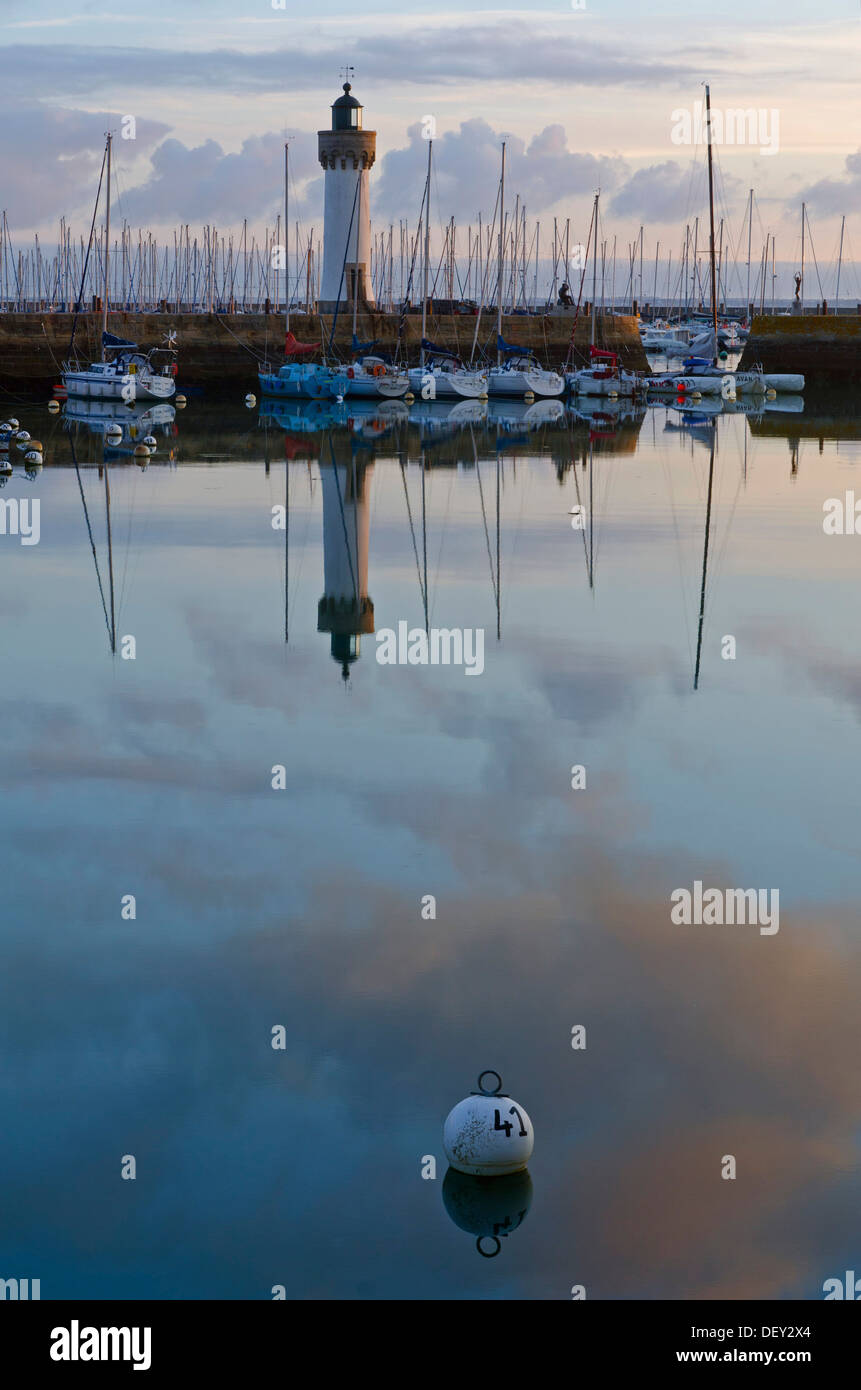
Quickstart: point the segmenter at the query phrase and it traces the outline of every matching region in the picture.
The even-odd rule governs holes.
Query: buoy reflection
[[[450,1218],[457,1227],[477,1237],[476,1248],[483,1257],[492,1258],[499,1254],[503,1240],[520,1227],[528,1214],[533,1197],[533,1183],[527,1170],[503,1176],[484,1177],[468,1175],[449,1167],[442,1185],[442,1195],[445,1208]]]

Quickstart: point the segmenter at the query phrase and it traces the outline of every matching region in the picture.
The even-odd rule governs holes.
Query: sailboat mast
[[[284,466],[284,641],[289,643],[289,459],[284,459]]]
[[[501,573],[500,569],[501,549],[501,457],[497,450],[496,463],[496,605],[497,627],[497,640],[501,642]]]
[[[694,678],[694,690],[698,689],[700,672],[706,597],[707,565],[708,561],[714,474],[715,452],[715,438],[712,432],[710,452],[709,473],[706,512],[702,573],[698,627],[696,659]]]
[[[800,309],[803,316],[804,310],[804,280],[805,258],[805,233],[806,211],[806,205],[803,201],[802,207],[801,242],[801,271],[800,294]]]
[[[425,627],[426,635],[429,631],[428,578],[427,535],[426,508],[426,463],[424,449],[422,449],[421,456],[422,508],[422,537],[423,559],[423,592]]]
[[[352,335],[355,340],[357,331],[358,289],[359,273],[357,260],[353,273]],[[358,177],[356,196],[358,204],[358,222],[355,245],[357,259],[359,243],[358,236],[358,229],[361,225],[362,209],[362,175],[360,170]],[[349,247],[349,234],[348,236],[348,249]]]
[[[110,608],[110,632],[111,650],[114,655],[116,654],[116,628],[115,595],[112,543],[111,512],[111,502],[109,480],[109,466],[106,458],[104,464],[105,499],[106,509],[106,526],[108,549]]]
[[[284,200],[285,255],[285,300],[286,322],[286,334],[290,333],[290,299],[289,276],[289,256],[288,252],[289,236],[289,142],[285,142],[285,167]],[[298,280],[298,260],[297,262],[297,282]]]
[[[845,221],[845,215],[843,215],[841,225],[840,241],[838,261],[835,301],[835,313],[839,314],[839,290],[842,261]]]
[[[713,366],[717,364],[718,338],[718,319],[716,279],[713,170],[710,89],[706,83],[707,152],[708,156],[710,240],[709,241],[710,263],[710,276],[714,346]]]
[[[105,241],[104,256],[103,293],[102,316],[102,361],[106,360],[105,353],[104,336],[107,331],[108,307],[109,257],[110,235],[111,174],[112,135],[108,132],[106,148],[107,168]]]
[[[745,307],[745,314],[747,317],[750,313],[750,282],[751,260],[752,234],[752,213],[753,195],[754,189],[749,190],[748,234],[747,271],[747,283]]]
[[[596,339],[596,309],[597,287],[597,258],[598,236],[598,211],[599,193],[596,193],[593,214],[594,223],[593,278],[593,285],[591,319],[591,344],[595,347]]]
[[[505,156],[506,144],[502,141],[500,193],[500,218],[497,291],[497,334],[498,338],[497,353],[497,366],[502,366],[502,355],[499,344],[502,334],[502,298],[503,276],[504,240],[504,199],[505,177]],[[566,274],[567,272],[567,258],[566,260]]]
[[[429,215],[432,163],[432,150],[433,142],[431,138],[428,142],[428,163],[424,206],[425,226],[423,265],[422,328],[421,366],[424,367],[426,357],[424,342],[426,338],[429,274],[430,236],[430,219]]]

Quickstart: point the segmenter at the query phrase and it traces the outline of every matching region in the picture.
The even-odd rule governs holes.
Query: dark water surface
[[[669,405],[586,420],[494,405],[495,420],[443,407],[335,420],[316,410],[276,416],[199,401],[153,429],[159,448],[143,470],[123,445],[107,455],[117,654],[113,653],[101,424],[72,426],[35,405],[6,405],[45,446],[45,469],[28,479],[17,455],[0,499],[40,499],[40,544],[0,534],[2,677],[1,1277],[41,1278],[42,1298],[268,1298],[279,1283],[290,1298],[567,1299],[576,1283],[592,1298],[822,1298],[822,1281],[859,1265],[859,877],[861,664],[858,613],[861,537],[825,535],[822,503],[856,486],[861,458],[858,405],[810,398],[789,408],[691,419]],[[483,1259],[443,1205],[442,1120],[490,1066],[533,1119],[532,1185],[490,1197],[484,1220],[501,1233],[499,1256]],[[485,630],[484,668],[377,664],[374,633],[399,624]],[[710,887],[779,889],[779,927],[672,924],[669,895],[698,879]],[[694,685],[711,455],[711,518],[698,690]],[[359,655],[343,598],[360,588]],[[273,509],[288,500],[289,529],[273,530]],[[572,765],[586,767],[586,789],[571,790]],[[136,1181],[121,1179],[123,1155],[136,1157]],[[421,1178],[424,1155],[437,1158],[436,1180]],[[734,1182],[720,1177],[725,1154],[738,1163]],[[570,1046],[576,1024],[586,1026],[586,1050]]]

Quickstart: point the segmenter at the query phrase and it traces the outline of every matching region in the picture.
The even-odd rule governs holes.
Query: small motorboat
[[[568,387],[579,394],[597,396],[634,396],[641,388],[641,380],[637,374],[620,368],[620,359],[618,353],[602,350],[590,345],[591,365],[587,368],[565,373],[565,379]]]
[[[147,352],[140,351],[135,343],[117,337],[107,332],[102,332],[103,359],[86,367],[69,361],[63,365],[62,382],[68,397],[73,396],[132,404],[139,401],[166,401],[175,394],[177,367],[171,349],[153,349]],[[165,354],[169,360],[160,361]]]
[[[342,370],[319,364],[304,362],[288,362],[274,372],[265,365],[257,374],[262,395],[269,396],[319,400],[343,398],[347,395],[348,382],[345,374]]]
[[[670,357],[685,355],[689,350],[689,345],[686,339],[682,338],[679,333],[669,329],[649,328],[642,332],[642,345],[645,351]]]

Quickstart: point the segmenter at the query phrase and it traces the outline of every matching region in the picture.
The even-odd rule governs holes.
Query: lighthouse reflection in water
[[[329,461],[322,455],[320,462],[323,494],[324,568],[324,593],[318,604],[318,631],[331,634],[331,655],[341,668],[343,679],[348,680],[351,665],[360,657],[362,635],[372,634],[374,630],[374,605],[368,595],[369,495],[374,464],[357,461],[353,456],[348,464],[338,463],[332,449]]]

